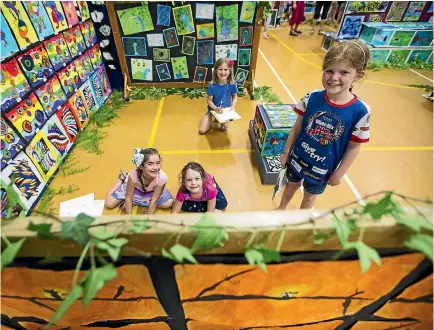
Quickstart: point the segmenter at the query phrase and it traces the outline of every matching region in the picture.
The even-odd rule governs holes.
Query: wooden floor
[[[218,131],[202,136],[197,133],[200,121],[206,110],[206,99],[186,100],[179,96],[171,96],[160,101],[133,101],[120,112],[120,117],[110,126],[103,130],[109,134],[102,144],[103,156],[88,154],[77,148],[71,153],[80,161],[80,167],[91,166],[87,171],[65,177],[59,172],[50,186],[57,189],[73,184],[78,185],[80,189],[72,194],[55,196],[53,206],[58,210],[59,202],[90,193],[95,193],[95,199],[104,199],[107,192],[116,180],[120,168],[128,170],[132,169],[131,159],[134,147],[155,147],[161,152],[163,159],[162,167],[169,177],[168,188],[175,195],[179,186],[178,175],[183,166],[190,161],[197,161],[215,176],[226,195],[229,202],[228,211],[236,212],[274,210],[281,196],[271,202],[273,186],[261,184],[255,159],[247,133],[249,120],[253,118],[256,102],[246,97],[239,100],[237,108],[243,119],[230,124],[228,133]],[[354,88],[355,93],[369,104],[372,110],[371,129],[371,138],[348,173],[349,180],[336,187],[328,187],[323,195],[317,199],[316,209],[324,209],[338,206],[356,199],[359,194],[363,196],[383,190],[392,190],[409,196],[432,199],[433,191],[433,103],[421,97],[423,91],[405,86],[409,84],[432,84],[432,71],[396,71],[384,69],[379,72],[369,72],[366,78]],[[296,38],[288,35],[288,27],[270,30],[268,41],[261,37],[255,80],[258,86],[269,85],[284,103],[293,103],[309,91],[321,87],[321,65],[325,53],[320,49],[321,36],[309,36],[307,26],[301,26],[303,34]],[[300,206],[301,196],[300,192],[287,208],[294,209]],[[119,210],[105,210],[104,214],[117,214]]]

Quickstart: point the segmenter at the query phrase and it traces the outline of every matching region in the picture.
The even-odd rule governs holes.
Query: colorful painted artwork
[[[19,49],[14,37],[13,38],[12,32],[9,27],[2,13],[0,13],[0,28],[1,42],[0,47],[1,45],[0,58],[1,60],[5,59],[15,54]]]
[[[200,65],[210,65],[214,64],[214,41],[212,40],[203,40],[201,41],[197,41],[197,53],[196,51],[197,57],[197,64]]]
[[[162,5],[158,4],[157,7],[157,25],[164,26],[170,26],[171,8],[170,6]]]
[[[243,2],[241,10],[240,17],[239,21],[245,23],[252,23],[254,18],[256,6],[256,2],[252,1],[243,1]]]
[[[433,4],[434,4],[431,0],[429,8],[427,9],[427,13],[433,13]]]
[[[77,59],[73,62],[78,74],[81,81],[82,82],[86,80],[91,76],[94,71],[90,58],[86,53]]]
[[[80,28],[87,48],[89,48],[96,44],[97,40],[96,33],[93,25],[91,21],[90,20],[80,24]]]
[[[66,95],[61,86],[59,79],[55,75],[46,83],[35,91],[35,92],[39,99],[48,117],[51,117],[51,115],[59,110],[62,105],[67,101]]]
[[[104,99],[104,94],[102,89],[102,85],[100,81],[97,73],[95,72],[90,78],[89,80],[93,93],[95,97],[95,100],[99,108],[103,105],[105,98]]]
[[[156,70],[160,81],[168,80],[171,79],[171,75],[167,63],[163,63],[163,64],[156,65]]]
[[[364,26],[364,27],[360,36],[360,39],[364,41],[365,42],[370,43],[372,40],[377,30],[376,28],[369,26]]]
[[[106,70],[104,65],[101,65],[96,71],[98,75],[104,95],[104,99],[105,99],[110,95],[112,91],[107,74]]]
[[[370,14],[369,17],[369,22],[382,22],[384,18],[384,13],[380,14]]]
[[[96,69],[103,63],[102,57],[99,46],[97,45],[96,45],[89,49],[87,53],[90,58],[93,68]]]
[[[213,20],[214,18],[214,13],[215,5],[210,3],[205,3],[197,2],[196,5],[196,10],[195,15],[196,19],[207,20]]]
[[[31,21],[40,40],[43,40],[50,36],[54,34],[54,30],[45,8],[42,1],[24,1],[23,3],[25,7]]]
[[[81,21],[83,22],[89,19],[90,19],[90,14],[89,9],[87,3],[87,1],[77,1],[78,9],[79,9],[80,17]]]
[[[132,79],[141,80],[152,81],[153,77],[152,60],[138,59],[132,58],[131,61],[131,69]]]
[[[377,29],[377,30],[371,41],[372,45],[388,45],[393,36],[394,30],[389,30]]]
[[[179,46],[179,43],[176,30],[173,26],[172,28],[164,29],[163,32],[164,38],[166,42],[167,47],[170,48],[177,46]]]
[[[395,30],[395,32],[389,43],[389,46],[401,46],[399,47],[407,46],[409,45],[415,34],[415,32],[413,31],[403,31]]]
[[[154,30],[154,28],[151,16],[149,9],[147,5],[142,5],[140,6],[126,9],[122,10],[118,10],[117,13],[122,29],[124,35],[129,35],[144,32],[150,31]]]
[[[410,46],[429,46],[431,43],[433,39],[433,35],[432,31],[417,31],[414,36],[410,44]]]
[[[204,83],[206,79],[208,68],[206,67],[196,66],[194,75],[193,80],[193,82]]]
[[[197,36],[198,40],[200,40],[214,38],[215,33],[214,30],[214,23],[207,23],[205,24],[200,24],[196,25],[197,31]]]
[[[39,42],[38,37],[28,16],[23,6],[23,3],[18,1],[2,1],[1,9],[5,19],[8,23],[11,30],[21,50],[25,50],[29,46],[34,43]]]
[[[89,120],[89,116],[88,109],[86,103],[82,94],[78,91],[70,98],[67,105],[65,106],[69,106],[78,122],[80,129],[84,129],[87,125]]]
[[[80,87],[81,83],[81,82],[78,71],[74,64],[74,62],[72,62],[65,68],[57,73],[57,75],[61,83],[61,85],[65,93],[67,98],[71,97],[78,89]]]
[[[85,103],[88,110],[89,115],[92,116],[92,114],[96,112],[99,108],[95,98],[95,94],[94,96],[92,88],[88,79],[87,81],[83,83],[79,90],[83,98]]]
[[[386,17],[386,21],[401,21],[403,14],[406,9],[409,2],[407,1],[393,1],[391,6],[388,12]]]
[[[67,135],[70,141],[73,143],[75,142],[78,135],[79,130],[80,130],[79,126],[78,121],[73,112],[72,107],[68,104],[70,103],[66,103],[61,109],[56,112],[56,115],[59,121]]]
[[[243,26],[245,27],[240,27],[240,46],[248,46],[252,45],[253,41],[253,26]]]
[[[425,50],[413,50],[410,55],[407,61],[409,63],[416,61],[425,62],[427,62],[432,52],[432,50],[431,49],[427,49]]]
[[[79,18],[76,11],[75,5],[73,1],[62,1],[62,5],[66,19],[68,23],[69,27],[71,27],[79,23]]]
[[[26,99],[22,101],[15,107],[7,113],[6,112],[6,117],[13,126],[21,136],[24,139],[29,142],[30,142],[35,135],[39,129],[41,129],[47,120],[47,117],[44,111],[42,106],[37,98],[32,92]]]
[[[363,13],[374,12],[385,12],[388,6],[389,2],[390,1],[362,1],[358,2],[354,1],[353,3],[351,0],[346,8],[346,13],[360,13],[365,12]]]
[[[181,53],[184,54],[189,55],[193,55],[195,50],[195,46],[196,38],[194,37],[187,36],[183,36],[182,46],[181,49]]]
[[[122,37],[123,46],[124,50],[125,56],[147,56],[146,39],[147,38],[141,37]]]
[[[29,81],[32,88],[36,88],[46,82],[54,73],[54,69],[42,44],[33,48],[26,52],[21,55],[17,56],[18,62],[20,63],[24,73]]]
[[[154,61],[163,62],[170,62],[170,51],[169,49],[161,48],[154,48],[153,51],[153,59]]]
[[[66,31],[63,32],[64,38],[69,50],[72,57],[81,56],[86,50],[86,45],[82,34],[79,26],[75,26]]]
[[[249,72],[249,70],[245,70],[245,69],[238,68],[235,75],[235,81],[236,81],[238,86],[244,86],[246,80],[247,80]]]
[[[221,58],[227,58],[227,59],[236,61],[237,59],[237,55],[238,45],[236,44],[225,44],[223,45],[216,45],[215,54],[216,60],[217,60]]]
[[[183,57],[172,57],[171,59],[173,75],[174,75],[174,79],[182,79],[189,78],[189,76],[187,64],[187,60],[185,56],[181,56]]]
[[[51,62],[55,70],[59,70],[67,65],[72,59],[72,58],[69,52],[68,47],[61,33],[43,42]]]
[[[6,62],[1,62],[0,81],[1,105],[1,109],[2,113],[6,110],[10,109],[18,103],[27,96],[30,92],[30,87],[26,80],[24,75],[19,67],[18,62],[14,58]]]
[[[415,2],[411,1],[404,15],[403,21],[418,21],[421,15],[426,2]]]
[[[1,160],[1,171],[8,164],[10,160],[14,159],[21,150],[25,147],[26,143],[9,125],[3,117],[0,120],[0,140],[1,146],[0,150]]]
[[[340,30],[339,32],[339,36],[338,37],[345,39],[356,39],[358,38],[363,25],[362,24],[364,20],[365,15],[355,16],[351,16],[347,15],[345,17]]]
[[[55,148],[61,159],[65,157],[71,148],[73,144],[70,140],[63,126],[58,119],[57,115],[51,117],[45,124],[42,130],[45,136],[51,144]],[[72,119],[74,119],[71,112]],[[58,110],[61,111],[62,109]]]
[[[163,34],[161,33],[150,33],[152,34],[147,34],[147,43],[148,47],[164,47],[164,41]]]
[[[173,16],[176,28],[178,35],[184,35],[192,33],[196,32],[195,31],[194,22],[191,7],[191,5],[184,5],[186,6],[181,6],[172,8],[173,12]]]
[[[217,42],[232,41],[238,41],[238,3],[233,5],[223,6],[218,6],[216,9],[216,26]]]
[[[397,63],[402,64],[406,63],[407,59],[410,54],[411,50],[405,50],[397,49],[393,49],[390,54],[387,60],[387,62]]]
[[[369,52],[371,52],[371,61],[374,62],[386,62],[387,59],[390,53],[390,50],[388,49],[373,49]]]
[[[44,5],[50,19],[55,32],[58,33],[68,28],[69,27],[64,14],[62,6],[60,1],[44,1]]]
[[[240,48],[238,52],[238,65],[241,66],[250,66],[251,56],[251,49],[249,48]]]

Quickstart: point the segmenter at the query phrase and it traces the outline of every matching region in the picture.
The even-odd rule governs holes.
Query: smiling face
[[[225,63],[223,63],[216,69],[218,81],[221,83],[226,83],[230,74],[230,70],[228,65]]]
[[[203,179],[200,173],[201,172],[196,171],[192,169],[188,169],[185,173],[185,180],[184,184],[186,189],[195,195],[201,195],[203,190]]]
[[[161,167],[161,161],[159,155],[155,154],[149,156],[148,160],[143,163],[140,167],[142,168],[143,172],[144,177],[154,178],[159,174]]]
[[[352,86],[353,82],[358,80],[357,73],[356,69],[350,67],[350,65],[345,61],[338,61],[324,68],[322,79],[322,83],[329,96],[344,96],[351,91],[349,91]]]

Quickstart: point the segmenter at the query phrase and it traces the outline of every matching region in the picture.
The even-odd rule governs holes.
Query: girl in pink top
[[[133,204],[147,207],[147,214],[154,214],[156,207],[163,208],[170,208],[173,203],[173,197],[165,186],[168,178],[165,172],[161,168],[161,158],[157,150],[152,148],[142,149],[136,148],[132,161],[136,165],[136,169],[133,169],[125,178],[122,173],[114,186],[113,186],[105,200],[105,206],[110,209],[119,206],[124,202],[124,207],[127,214],[131,214]]]
[[[193,162],[189,162],[183,169],[181,173],[181,186],[176,196],[176,200],[172,209],[173,213],[177,213],[181,211],[190,212],[214,212],[215,209],[222,210],[227,207],[227,201],[221,189],[210,174],[205,172],[203,168],[200,164]]]

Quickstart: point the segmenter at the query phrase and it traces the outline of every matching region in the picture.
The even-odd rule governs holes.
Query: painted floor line
[[[160,101],[158,107],[158,108],[153,124],[150,136],[148,142],[148,148],[149,148],[153,147],[155,140],[158,127],[161,116],[162,111],[165,97],[164,99],[164,96]]]
[[[414,147],[362,147],[361,150],[364,151],[430,151],[434,150],[434,147],[432,146],[418,146]]]
[[[409,69],[410,71],[423,78],[431,82],[434,82],[433,80],[416,71],[412,69]]]
[[[346,182],[352,191],[353,193],[356,197],[360,205],[365,206],[366,204],[361,195],[358,191],[357,189],[350,179],[346,173],[343,178]]]

